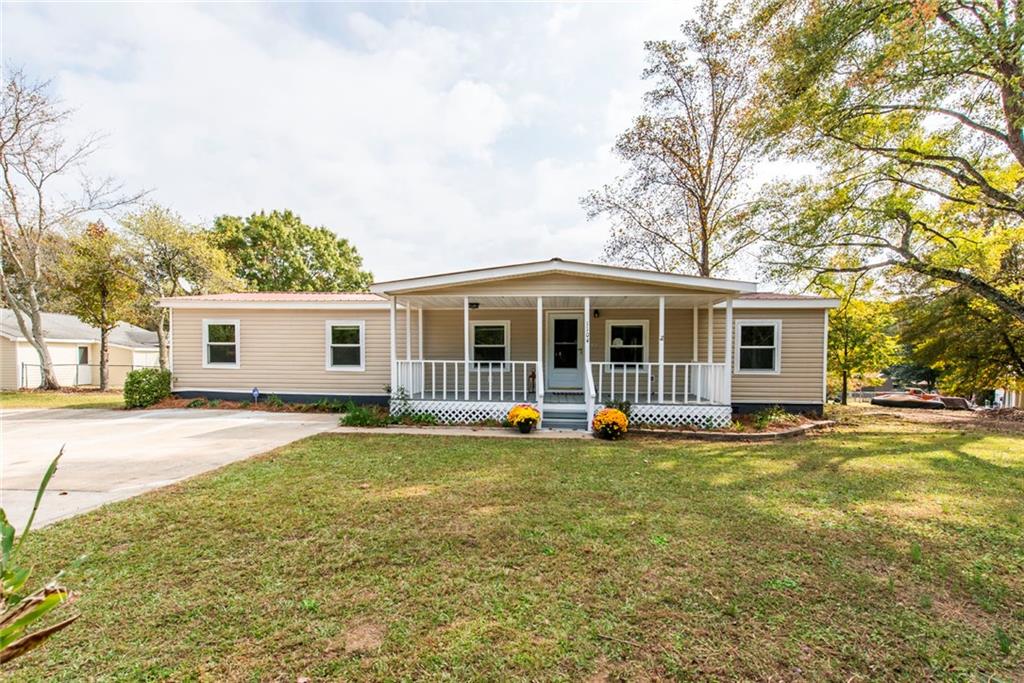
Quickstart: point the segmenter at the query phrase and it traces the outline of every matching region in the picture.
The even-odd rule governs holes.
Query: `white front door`
[[[580,391],[583,387],[583,326],[582,313],[551,313],[548,319],[546,378],[547,389]]]
[[[89,346],[79,346],[77,349],[77,355],[78,365],[77,370],[76,385],[92,385],[92,372],[89,360]]]

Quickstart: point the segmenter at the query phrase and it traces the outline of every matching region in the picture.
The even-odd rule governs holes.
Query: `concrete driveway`
[[[0,412],[0,503],[20,533],[27,518],[42,474],[63,444],[66,452],[36,516],[36,527],[118,500],[127,498],[336,427],[338,415],[202,410],[164,410],[128,411],[80,409],[76,410],[7,410]]]

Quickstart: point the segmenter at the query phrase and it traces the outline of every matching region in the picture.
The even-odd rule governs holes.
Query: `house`
[[[246,398],[252,389],[299,401],[325,397],[391,404],[393,409],[430,413],[443,422],[499,421],[516,402],[532,402],[541,409],[543,426],[585,427],[596,410],[612,401],[630,400],[634,419],[661,425],[725,426],[733,413],[777,405],[797,412],[821,412],[825,398],[828,310],[838,304],[834,299],[756,292],[756,284],[554,259],[374,283],[369,293],[238,293],[169,298],[160,302],[171,310],[171,366],[177,395]]]
[[[55,313],[42,313],[45,338],[58,380],[62,386],[94,386],[99,384],[100,330],[83,322],[75,316]],[[38,387],[41,382],[41,368],[38,353],[22,334],[13,310],[0,308],[0,390],[9,390]],[[128,372],[134,368],[158,366],[159,352],[156,333],[125,323],[120,323],[109,333],[109,380],[112,387],[122,386]]]

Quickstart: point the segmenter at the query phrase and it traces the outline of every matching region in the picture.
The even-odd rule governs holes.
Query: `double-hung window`
[[[327,369],[342,371],[361,371],[365,369],[365,326],[363,321],[330,320],[326,322]]]
[[[238,368],[240,364],[240,324],[238,320],[211,319],[203,321],[203,368]]]
[[[504,361],[509,360],[509,321],[473,321],[471,326],[472,360],[477,361]]]
[[[647,321],[608,321],[606,328],[607,360],[613,363],[642,363],[646,361],[647,327]]]
[[[780,372],[781,322],[776,320],[762,321],[737,321],[737,330],[736,371],[747,373],[776,373]]]

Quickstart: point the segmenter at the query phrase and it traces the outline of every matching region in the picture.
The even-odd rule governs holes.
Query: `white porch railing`
[[[727,368],[725,363],[664,363],[664,384],[659,393],[659,364],[655,362],[637,363],[592,362],[588,388],[592,386],[596,403],[620,400],[627,400],[633,403],[653,403],[695,405],[724,405],[729,403],[727,387]]]
[[[464,360],[398,360],[396,364],[396,374],[394,391],[404,390],[406,397],[412,400],[493,401],[543,401],[543,377],[536,361],[471,361],[467,364]]]

